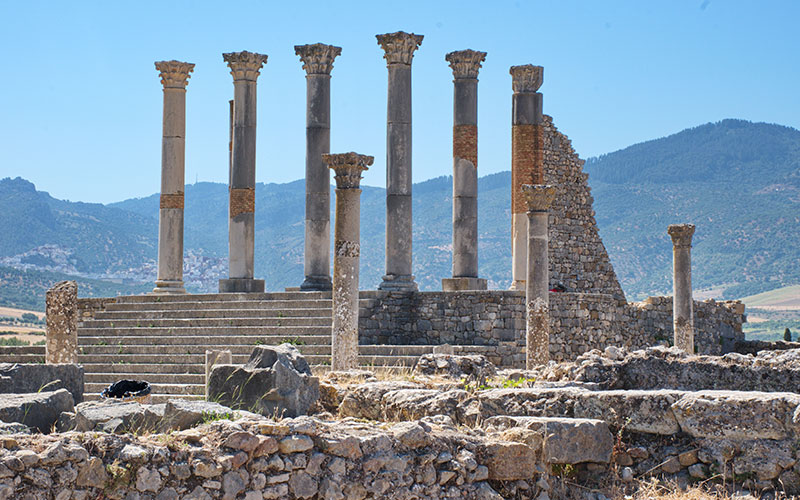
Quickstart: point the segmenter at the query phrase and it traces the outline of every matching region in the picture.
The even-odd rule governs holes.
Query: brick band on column
[[[255,203],[255,188],[231,188],[229,197],[230,217],[232,218],[244,213],[254,213]]]
[[[521,194],[521,186],[527,184],[544,184],[544,178],[543,164],[544,160],[543,137],[543,125],[513,125],[512,130],[512,182],[513,186],[512,195],[512,213],[523,214],[527,212],[526,203]]]
[[[477,169],[477,154],[478,150],[477,135],[477,125],[471,125],[455,125],[453,128],[453,156],[459,158],[469,160]]]
[[[176,193],[172,194],[160,194],[160,208],[167,208],[184,209],[184,193]]]

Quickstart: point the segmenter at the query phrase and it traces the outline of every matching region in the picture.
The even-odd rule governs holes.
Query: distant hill
[[[725,297],[736,298],[800,282],[800,131],[783,126],[734,120],[726,120],[689,129],[664,138],[646,142],[597,158],[588,159],[585,166],[594,195],[596,216],[602,237],[624,288],[629,295],[641,296],[655,292],[669,292],[671,288],[671,253],[666,228],[669,223],[690,222],[697,225],[693,251],[693,288],[722,287]]]
[[[671,245],[665,229],[669,223],[692,222],[697,225],[693,252],[694,288],[717,288],[730,298],[744,296],[800,282],[800,132],[785,126],[728,120],[687,130],[586,161],[599,229],[626,293],[632,298],[671,291]],[[21,178],[0,180],[0,265],[96,278],[112,276],[151,285],[155,275],[158,216],[158,194],[106,205],[77,203],[55,199]],[[303,278],[304,181],[256,185],[256,273],[273,290],[299,285]],[[414,184],[414,272],[422,290],[440,290],[440,279],[451,275],[451,240],[452,178],[442,177]],[[207,270],[194,289],[214,289],[215,280],[225,275],[227,251],[227,186],[215,183],[198,183],[186,186],[185,243],[187,254],[203,256],[192,264]],[[479,242],[480,276],[488,278],[491,288],[506,288],[510,282],[510,171],[479,178]],[[384,270],[385,190],[366,186],[362,195],[362,232],[361,287],[376,288]],[[0,284],[0,304],[18,305],[6,296],[6,283]],[[107,294],[129,293],[127,286],[110,284]]]

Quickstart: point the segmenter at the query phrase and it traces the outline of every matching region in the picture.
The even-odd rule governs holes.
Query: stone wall
[[[99,311],[103,311],[108,304],[116,303],[116,298],[80,298],[77,300],[79,315],[78,320],[80,321],[94,318],[95,313]]]
[[[458,352],[486,354],[496,365],[517,367],[524,365],[525,312],[524,292],[506,291],[471,291],[467,292],[423,292],[411,293],[361,292],[362,305],[360,323],[360,344],[434,345],[450,343],[464,347]],[[672,297],[652,297],[643,302],[627,303],[622,297],[603,294],[575,293],[551,293],[551,359],[558,361],[572,360],[586,351],[613,345],[633,350],[672,341]],[[697,351],[706,354],[719,354],[734,350],[733,343],[743,339],[744,306],[738,301],[721,302],[709,301],[695,302],[695,322]]]
[[[544,171],[545,183],[556,186],[557,194],[551,206],[549,220],[550,280],[553,285],[560,282],[571,292],[601,293],[620,296],[624,295],[598,231],[592,206],[593,200],[587,181],[589,175],[583,172],[584,161],[580,159],[566,136],[558,131],[550,116],[545,115],[543,136],[544,146]]]

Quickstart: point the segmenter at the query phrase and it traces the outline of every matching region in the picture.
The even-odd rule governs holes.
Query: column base
[[[383,275],[383,282],[378,287],[379,290],[389,291],[410,292],[414,292],[418,291],[418,286],[414,281],[414,275]]]
[[[330,276],[306,276],[304,282],[300,286],[300,291],[332,291],[332,281]]]
[[[249,278],[231,278],[227,279],[219,279],[219,293],[263,293],[265,290],[265,284],[264,280]]]
[[[526,281],[524,280],[514,280],[509,288],[509,290],[514,291],[526,291]]]
[[[487,290],[487,280],[482,278],[470,277],[454,277],[452,278],[446,278],[442,279],[442,287],[443,291],[456,291],[479,290]]]
[[[181,280],[158,280],[155,282],[156,286],[151,293],[156,294],[185,294],[187,293],[184,286],[184,282]]]

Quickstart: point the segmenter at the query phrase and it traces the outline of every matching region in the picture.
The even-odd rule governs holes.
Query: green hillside
[[[141,285],[119,284],[98,280],[79,278],[61,273],[38,271],[22,271],[5,267],[0,267],[0,305],[30,310],[45,311],[45,295],[48,289],[57,282],[67,280],[76,280],[78,284],[80,297],[107,297],[120,295],[139,294],[152,290],[152,285]]]
[[[694,288],[725,287],[725,297],[739,297],[800,283],[800,131],[777,125],[727,120],[686,130],[586,161],[600,232],[626,292],[630,298],[671,291],[671,245],[665,229],[669,223],[690,222],[697,224],[693,253]],[[21,178],[0,180],[0,259],[15,258],[19,263],[96,276],[134,270],[144,283],[154,281],[158,219],[158,195],[105,205],[58,201]],[[273,290],[299,285],[303,279],[304,181],[256,185],[256,273]],[[440,279],[451,275],[451,230],[452,178],[442,177],[414,184],[414,272],[422,290],[440,290]],[[479,237],[480,275],[488,279],[491,288],[506,288],[510,281],[510,171],[479,178]],[[186,185],[185,248],[210,257],[227,258],[227,186],[215,182]],[[361,287],[376,288],[384,270],[385,190],[366,186],[362,195],[362,232]],[[19,301],[21,289],[4,284],[0,288],[0,304],[32,306]],[[106,293],[113,295],[123,289],[111,284]],[[43,245],[53,245],[49,253],[35,250]],[[31,274],[27,279],[39,284],[44,280]],[[106,285],[93,284],[98,293]]]
[[[725,119],[718,123],[702,125],[664,138],[635,145],[620,151],[588,160],[585,166],[594,195],[596,216],[601,234],[626,292],[634,297],[671,289],[671,253],[666,228],[669,223],[690,222],[697,224],[693,252],[693,284],[696,289],[726,284],[724,297],[736,298],[800,282],[800,176],[800,132],[784,126]]]

